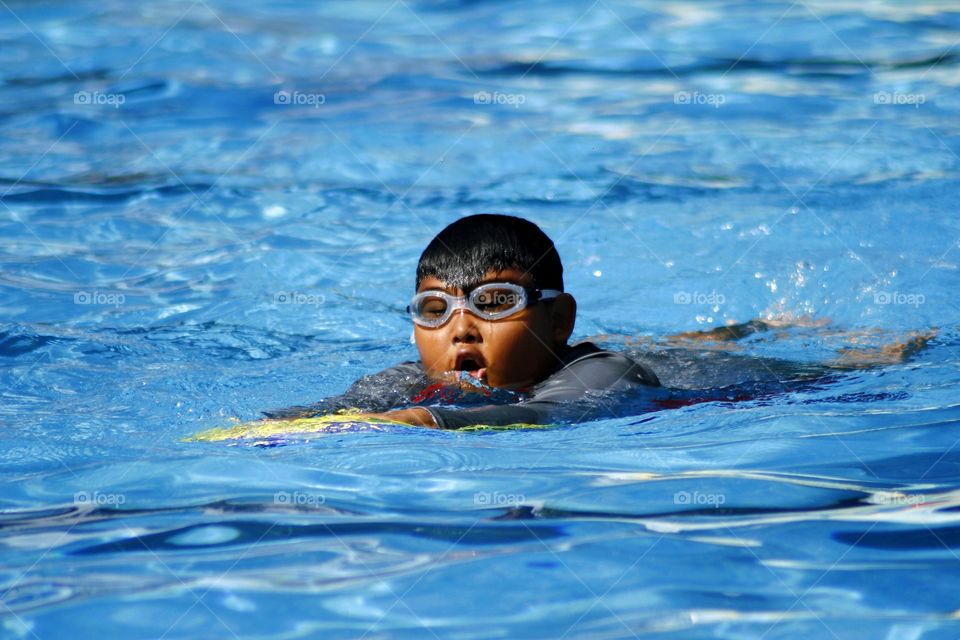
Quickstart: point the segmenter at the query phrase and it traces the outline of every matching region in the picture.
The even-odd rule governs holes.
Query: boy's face
[[[523,389],[542,381],[557,364],[558,357],[573,329],[576,309],[575,300],[567,293],[551,301],[534,304],[509,317],[498,320],[485,320],[464,309],[457,309],[446,323],[436,328],[426,328],[414,324],[415,339],[426,373],[433,379],[450,379],[446,373],[466,370],[490,387]],[[528,287],[533,287],[533,279],[528,275],[514,268],[501,271],[489,271],[474,286],[491,282],[509,282]],[[429,275],[421,281],[416,293],[428,290],[442,290],[452,295],[463,296],[465,292]]]

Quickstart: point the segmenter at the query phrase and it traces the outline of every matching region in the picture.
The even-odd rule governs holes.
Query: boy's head
[[[576,303],[573,297],[563,291],[562,264],[552,241],[533,223],[517,217],[489,214],[464,217],[446,227],[427,246],[419,260],[416,277],[416,293],[443,292],[448,296],[421,296],[415,307],[421,311],[413,334],[425,369],[430,377],[439,378],[444,372],[466,370],[490,386],[514,389],[524,388],[541,381],[552,371],[564,349],[575,324]],[[423,318],[434,318],[434,326],[423,326]],[[456,302],[450,297],[466,296],[469,301]],[[505,283],[503,287],[480,287],[491,283]]]

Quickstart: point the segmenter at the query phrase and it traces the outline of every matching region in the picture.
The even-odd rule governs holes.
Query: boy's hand
[[[381,413],[372,413],[364,414],[365,417],[374,418],[379,418],[398,422],[402,422],[414,426],[420,426],[437,429],[438,427],[431,413],[423,408],[416,407],[412,408]]]

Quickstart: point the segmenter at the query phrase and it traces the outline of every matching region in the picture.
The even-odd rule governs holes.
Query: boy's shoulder
[[[659,380],[653,371],[646,365],[635,361],[622,353],[604,350],[591,342],[583,342],[570,346],[560,358],[560,362],[554,371],[543,381],[530,390],[534,396],[542,396],[544,392],[560,388],[568,389],[577,388],[584,390],[612,390],[637,385],[660,386]]]

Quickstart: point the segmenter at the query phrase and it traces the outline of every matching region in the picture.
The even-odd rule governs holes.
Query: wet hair
[[[428,276],[435,277],[449,285],[465,290],[480,280],[489,270],[498,271],[513,268],[530,274],[537,288],[563,290],[562,263],[552,241],[536,224],[518,217],[495,214],[476,214],[459,219],[446,227],[429,243],[420,257],[416,274],[416,288]]]

